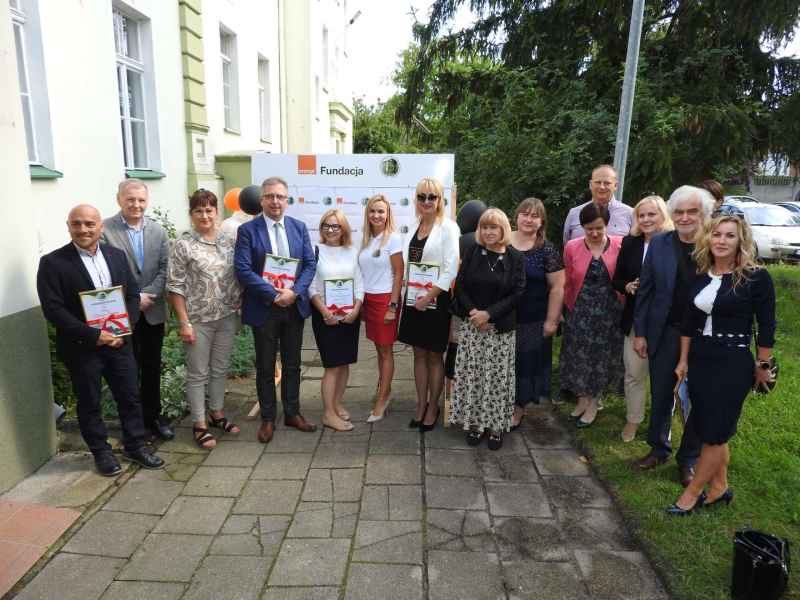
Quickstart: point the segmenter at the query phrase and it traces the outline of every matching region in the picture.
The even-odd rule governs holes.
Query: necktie
[[[274,225],[274,229],[277,248],[277,252],[279,256],[289,257],[289,253],[285,243],[281,234],[281,224],[277,222]]]

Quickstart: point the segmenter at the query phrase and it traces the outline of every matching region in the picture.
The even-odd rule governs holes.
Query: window
[[[145,64],[142,46],[142,23],[115,9],[113,13],[113,21],[116,57],[116,66],[119,100],[121,135],[122,135],[125,167],[129,169],[148,169],[151,165],[148,146],[148,123],[145,106]]]
[[[321,100],[320,89],[320,77],[315,75],[314,100],[314,104],[315,116],[318,121],[320,118],[320,104]]]
[[[258,103],[259,109],[260,139],[263,141],[271,141],[270,116],[270,108],[269,61],[263,58],[259,57],[258,64]]]
[[[236,36],[227,30],[220,29],[220,51],[222,67],[222,75],[224,122],[225,129],[235,132],[239,131],[238,73],[237,68],[236,45]]]
[[[322,63],[323,77],[322,82],[323,86],[327,91],[329,84],[329,65],[330,61],[329,52],[329,33],[327,28],[323,26],[322,37]]]

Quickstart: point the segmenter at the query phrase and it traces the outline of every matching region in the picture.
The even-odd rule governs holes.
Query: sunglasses
[[[418,203],[434,203],[438,201],[439,196],[435,194],[417,194],[416,199]]]

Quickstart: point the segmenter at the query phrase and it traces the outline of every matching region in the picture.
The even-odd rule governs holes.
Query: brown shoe
[[[263,421],[257,433],[257,438],[260,443],[267,444],[271,441],[274,433],[274,426],[272,421]]]
[[[679,474],[679,478],[682,486],[685,488],[691,483],[695,475],[695,471],[694,467],[682,465],[678,465]]]
[[[636,468],[643,471],[652,469],[660,465],[665,463],[667,461],[667,457],[659,457],[653,454],[649,454],[644,457],[637,460],[633,463]]]
[[[312,432],[316,431],[317,427],[313,424],[306,421],[302,415],[299,414],[294,416],[285,418],[284,421],[285,426],[295,428],[303,432]]]

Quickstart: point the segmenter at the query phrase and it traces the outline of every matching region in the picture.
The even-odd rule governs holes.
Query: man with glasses
[[[594,202],[598,206],[607,207],[610,216],[610,220],[607,226],[607,234],[612,235],[623,236],[629,234],[633,220],[633,208],[617,200],[614,196],[617,186],[617,175],[615,169],[610,165],[604,164],[593,169],[589,185],[591,196],[590,202]],[[579,213],[589,202],[571,208],[564,223],[564,245],[571,239],[583,237],[585,233],[579,222]]]
[[[242,306],[242,322],[252,327],[256,354],[257,393],[261,410],[262,423],[257,434],[258,441],[267,444],[273,437],[276,414],[276,392],[274,378],[277,351],[280,347],[282,367],[281,394],[285,425],[306,432],[315,432],[316,426],[306,421],[300,413],[299,397],[300,379],[300,361],[304,321],[310,314],[308,288],[313,279],[316,268],[315,256],[305,224],[284,214],[288,204],[288,185],[281,177],[268,177],[262,184],[261,203],[263,214],[240,226],[238,230],[234,260],[236,275],[243,289]],[[276,281],[265,274],[268,255],[272,262],[285,258],[295,259],[297,265],[294,273]]]

